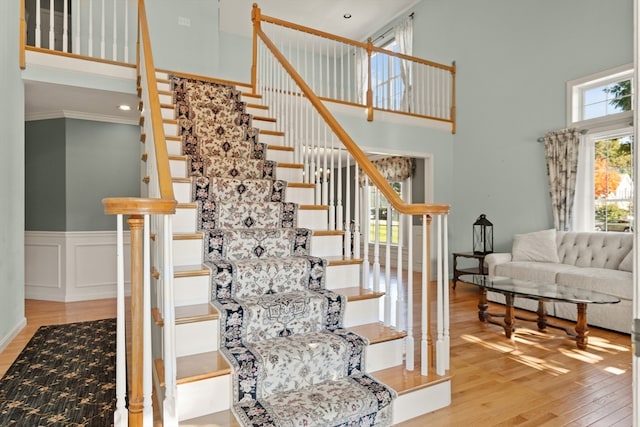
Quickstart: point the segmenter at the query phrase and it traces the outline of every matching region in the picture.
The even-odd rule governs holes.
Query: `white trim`
[[[116,231],[55,232],[25,231],[25,298],[32,299],[67,302],[109,298],[116,298]],[[125,252],[130,250],[129,232],[124,232]],[[129,267],[129,258],[128,253],[125,257],[125,277],[130,278]],[[130,279],[124,282],[128,287],[125,293],[128,295],[130,291]]]
[[[115,124],[138,125],[140,120],[132,119],[127,119],[122,117],[96,114],[76,111],[64,110],[59,110],[57,111],[52,111],[44,113],[36,113],[25,115],[25,121],[33,121],[63,118],[67,118],[92,121],[113,123]]]
[[[0,340],[0,353],[2,353],[27,324],[27,320],[24,316],[15,326],[12,330]]]

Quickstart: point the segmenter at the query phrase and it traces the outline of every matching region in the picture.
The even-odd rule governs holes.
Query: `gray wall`
[[[25,150],[26,154],[26,230],[35,231],[98,231],[115,230],[115,218],[104,214],[102,199],[108,197],[138,197],[140,193],[140,131],[138,126],[72,119],[54,119],[27,122],[25,126],[26,132]]]
[[[24,312],[24,153],[24,88],[21,78],[19,64],[19,1],[1,1],[0,6],[0,26],[2,33],[0,40],[0,92],[5,101],[0,103],[0,128],[2,132],[0,138],[0,209],[0,296],[0,348],[4,347],[10,337],[25,321]]]
[[[453,141],[453,195],[448,201],[452,204],[450,251],[470,249],[471,225],[480,213],[485,213],[494,224],[496,250],[510,250],[513,234],[553,227],[549,199],[543,146],[535,141],[546,132],[566,126],[566,81],[620,65],[632,62],[633,32],[633,0],[563,0],[541,0],[528,2],[505,0],[487,0],[480,2],[457,0],[424,0],[415,8],[414,55],[442,62],[457,61],[457,92],[458,130]],[[442,166],[442,158],[435,158],[436,167]],[[436,181],[438,195],[443,183]],[[594,28],[607,28],[599,32]]]

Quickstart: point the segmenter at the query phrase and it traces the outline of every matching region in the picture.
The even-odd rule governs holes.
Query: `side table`
[[[452,254],[453,256],[453,282],[452,286],[455,290],[459,276],[466,274],[488,274],[484,267],[484,259],[487,254],[479,254],[472,252],[457,252]],[[465,268],[458,268],[457,264],[457,260],[459,257],[464,258],[469,258],[476,259],[478,263],[477,267]]]

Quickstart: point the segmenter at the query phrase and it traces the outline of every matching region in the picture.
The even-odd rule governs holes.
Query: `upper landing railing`
[[[455,84],[456,65],[441,64],[375,46],[370,38],[364,43],[264,15],[258,15],[263,30],[291,63],[320,99],[366,108],[368,121],[374,120],[374,110],[391,112],[449,123],[454,134],[456,129]],[[252,86],[257,89],[257,63],[256,36],[254,32],[253,47]]]

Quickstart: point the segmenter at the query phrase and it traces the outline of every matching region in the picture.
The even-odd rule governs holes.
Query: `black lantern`
[[[481,214],[473,225],[473,250],[474,254],[488,254],[493,252],[493,224],[487,219],[485,214]]]

